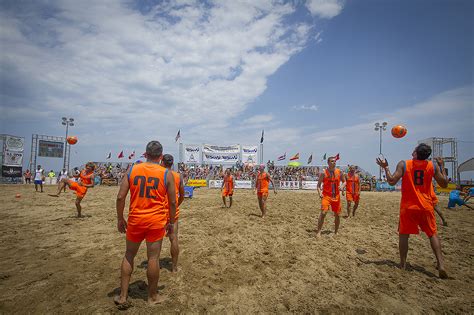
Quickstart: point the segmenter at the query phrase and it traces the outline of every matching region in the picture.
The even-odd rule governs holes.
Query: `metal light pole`
[[[67,154],[68,150],[67,149],[68,144],[67,140],[68,134],[68,130],[69,126],[74,126],[74,120],[75,119],[71,118],[62,117],[62,125],[65,125],[66,127],[66,133],[65,144],[64,157],[63,168],[66,168],[66,164]]]
[[[376,131],[380,131],[380,143],[379,154],[382,154],[382,131],[385,131],[388,124],[387,122],[379,123],[378,121],[376,124],[375,122],[375,126],[374,130]],[[379,178],[381,181],[382,177],[381,176],[382,172],[382,168],[380,166],[379,171]]]

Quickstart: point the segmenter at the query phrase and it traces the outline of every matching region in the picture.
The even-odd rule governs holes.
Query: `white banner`
[[[8,136],[6,136],[5,141],[5,150],[8,151],[23,152],[24,148],[24,138],[20,137]]]
[[[22,166],[23,152],[18,152],[5,150],[4,155],[3,165],[10,166]]]
[[[203,162],[205,163],[226,164],[236,164],[237,161],[238,163],[239,158],[239,154],[228,154],[208,153],[204,153],[203,156]]]
[[[280,181],[280,189],[289,190],[295,190],[299,189],[299,181]]]
[[[257,164],[258,162],[258,147],[256,146],[246,146],[242,145],[242,162],[245,163]]]
[[[317,189],[318,181],[303,181],[301,182],[302,186],[302,189],[307,190],[315,190]]]
[[[189,164],[200,164],[201,162],[201,150],[200,145],[184,145],[184,163]]]
[[[248,180],[236,180],[235,183],[235,188],[238,189],[252,189],[252,181]]]
[[[235,180],[235,189],[252,189],[252,181],[248,180]],[[213,188],[220,189],[222,186],[223,180],[209,180],[209,188]]]
[[[205,144],[203,146],[203,152],[206,153],[229,154],[240,154],[240,145],[220,146]]]
[[[207,187],[212,188],[216,188],[220,189],[222,186],[223,180],[209,180],[208,183],[209,181],[209,186]]]

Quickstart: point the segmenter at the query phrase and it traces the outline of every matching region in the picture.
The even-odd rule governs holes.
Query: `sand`
[[[410,271],[398,270],[398,221],[399,193],[363,192],[356,218],[343,219],[338,237],[333,236],[334,218],[328,214],[321,239],[315,239],[315,228],[320,202],[315,192],[304,191],[271,193],[268,202],[268,218],[260,219],[256,196],[249,191],[236,191],[232,209],[221,209],[219,190],[196,189],[194,199],[187,199],[182,206],[179,233],[181,253],[179,274],[172,274],[168,239],[164,240],[160,261],[161,269],[159,292],[167,298],[161,305],[150,307],[146,304],[147,292],[143,289],[146,278],[146,254],[143,247],[136,258],[129,298],[133,306],[125,312],[138,313],[311,313],[473,313],[473,249],[474,213],[466,209],[444,210],[450,227],[444,227],[438,222],[449,279],[439,280],[429,242],[425,235],[411,237],[408,260],[411,265]],[[83,203],[83,213],[88,217],[75,219],[74,194],[69,191],[56,199],[46,195],[56,189],[52,186],[46,187],[43,194],[35,192],[31,186],[0,186],[0,313],[118,313],[112,299],[118,291],[120,271],[119,267],[124,251],[125,238],[116,229],[115,197],[118,187],[98,187],[90,189]],[[446,206],[447,197],[440,197],[441,206]]]

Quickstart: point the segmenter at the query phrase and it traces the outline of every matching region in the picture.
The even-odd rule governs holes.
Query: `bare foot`
[[[126,310],[131,307],[131,302],[130,304],[127,300],[127,298],[123,298],[119,295],[116,295],[114,298],[114,302],[119,310]]]
[[[443,269],[439,269],[439,277],[442,279],[448,279],[448,275],[446,271]]]
[[[321,238],[321,232],[320,231],[316,233],[316,238]]]
[[[153,306],[161,303],[165,301],[167,299],[164,296],[156,294],[155,297],[148,297],[148,302],[149,306]]]
[[[447,228],[448,224],[445,220],[445,222],[443,222],[443,226],[446,226]]]

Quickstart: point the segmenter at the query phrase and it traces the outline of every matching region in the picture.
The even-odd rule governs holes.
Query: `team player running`
[[[431,154],[431,147],[425,144],[421,143],[414,149],[411,160],[401,161],[397,164],[395,172],[392,174],[389,169],[387,160],[379,158],[376,159],[377,164],[385,170],[387,180],[390,185],[394,185],[402,178],[399,226],[399,237],[400,269],[406,269],[407,263],[406,263],[409,245],[409,238],[410,234],[419,234],[420,228],[429,238],[432,249],[437,261],[437,267],[440,278],[445,279],[449,277],[445,269],[440,240],[437,235],[437,229],[434,211],[434,201],[432,197],[432,182],[433,177],[439,185],[444,188],[448,186],[448,180],[444,170],[444,163],[442,158],[436,158],[435,163],[427,160]]]

